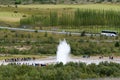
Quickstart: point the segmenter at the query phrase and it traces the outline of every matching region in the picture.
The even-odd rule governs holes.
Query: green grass
[[[83,36],[85,37],[78,36],[59,34],[52,33],[48,33],[46,37],[45,34],[45,33],[30,32],[18,31],[2,30],[1,28],[0,33],[0,34],[4,34],[0,36],[0,53],[7,54],[20,54],[16,57],[19,57],[24,54],[26,56],[32,55],[41,56],[41,54],[47,56],[50,54],[51,55],[55,55],[57,50],[57,47],[59,43],[59,40],[63,40],[65,38],[67,41],[71,46],[71,54],[76,55],[83,55],[85,51],[88,51],[89,54],[89,51],[94,50],[91,55],[104,55],[108,56],[113,54],[114,55],[116,56],[117,54],[119,57],[119,47],[114,47],[115,42],[104,42],[105,39],[105,41],[108,40],[108,41],[115,40],[120,40],[120,37],[114,37],[96,36]],[[8,57],[6,56],[5,58],[10,58],[15,56],[8,56]],[[99,42],[90,42],[92,41],[101,41]],[[3,58],[5,57],[0,57],[1,59],[5,59]],[[27,42],[30,41],[30,43]],[[22,57],[24,57],[23,55]],[[97,52],[98,51],[100,52]]]
[[[37,59],[45,58],[49,57],[46,55],[8,55],[4,56],[0,56],[0,60],[8,59],[13,58],[21,58],[28,57],[32,57],[30,58],[35,57]]]
[[[14,25],[12,26],[17,26],[19,25],[20,17],[21,19],[23,14],[24,16],[24,14],[28,16],[29,15],[49,15],[49,12],[52,11],[57,11],[59,15],[63,12],[66,13],[71,13],[77,9],[79,8],[82,9],[88,9],[107,10],[120,11],[120,5],[114,4],[87,4],[73,5],[74,4],[70,5],[66,5],[62,4],[56,5],[50,4],[52,5],[46,4],[34,5],[34,4],[32,5],[18,5],[18,8],[15,8],[15,5],[10,5],[10,7],[9,7],[6,5],[1,5],[0,10],[1,11],[0,14],[0,21],[2,21],[7,24]],[[18,13],[14,13],[14,11],[18,11]]]
[[[102,30],[109,30],[116,31],[120,33],[120,29],[113,26],[114,27],[104,26],[85,26],[81,27],[79,29],[75,29],[80,31],[79,32],[85,31],[89,33],[101,33]],[[68,28],[68,30],[69,30],[69,29]]]
[[[36,48],[38,48],[44,51],[46,50],[50,50],[45,52],[47,52],[48,53],[44,55],[48,55],[49,53],[49,51],[53,50],[53,47],[55,50],[58,44],[59,40],[59,39],[63,39],[66,38],[68,42],[69,44],[70,42],[71,47],[74,48],[74,52],[72,53],[76,54],[75,53],[79,55],[80,54],[82,54],[79,51],[83,46],[85,49],[84,51],[86,51],[86,47],[87,47],[87,45],[89,50],[89,46],[88,42],[84,42],[84,40],[90,41],[91,40],[99,40],[101,41],[99,45],[99,43],[95,43],[95,47],[93,49],[97,47],[100,47],[104,49],[105,47],[108,51],[109,49],[108,54],[107,52],[106,55],[110,55],[114,53],[114,50],[113,52],[109,52],[110,51],[114,49],[116,54],[114,54],[120,56],[119,51],[119,49],[114,47],[114,41],[113,43],[101,42],[104,40],[119,40],[120,38],[116,39],[111,37],[90,37],[84,36],[86,37],[64,35],[51,33],[52,34],[47,34],[47,37],[45,37],[45,33],[26,32],[22,31],[17,31],[13,32],[8,30],[0,30],[0,34],[4,34],[0,36],[1,41],[3,41],[3,43],[1,43],[1,47],[8,47],[6,51],[11,48],[9,48],[9,47],[20,46],[29,46],[34,48],[32,50],[31,48],[31,53],[26,53],[29,54],[42,54],[36,52]],[[120,11],[120,6],[118,5],[99,4],[98,4],[87,4],[83,5],[19,5],[18,8],[10,7],[8,7],[4,6],[0,8],[0,19],[7,24],[13,25],[15,24],[19,25],[19,20],[16,19],[21,19],[24,14],[28,16],[35,15],[49,15],[49,12],[52,11],[57,11],[59,16],[62,12],[66,13],[67,12],[69,13],[74,11],[79,8],[82,9],[90,9],[105,10]],[[89,26],[81,26],[78,28],[72,28],[72,26],[64,26],[66,27],[58,26],[54,26],[58,28],[58,31],[63,31],[63,30],[71,32],[81,32],[83,31],[95,33],[99,33],[103,30],[111,30],[120,32],[120,30],[119,28],[115,28],[115,26],[104,26],[98,25],[100,26],[95,25],[91,26],[87,25]],[[42,58],[47,56],[37,55],[9,55],[11,56],[1,57],[0,56],[0,60],[3,59],[7,58],[20,57],[29,57],[27,56],[33,57]],[[19,42],[21,43],[14,42],[17,41],[34,41],[37,43],[33,43],[31,42],[30,44]],[[41,29],[51,30],[53,27],[50,26],[46,27],[40,25],[43,28]],[[56,42],[50,43],[49,43],[50,40],[54,41]],[[13,22],[9,22],[14,20],[11,19],[14,19],[17,21]],[[14,13],[14,11],[18,11],[18,13]],[[38,24],[38,29],[40,29],[40,28]],[[53,40],[50,38],[51,36],[53,39]],[[95,54],[98,55],[102,55],[100,54]],[[33,27],[36,28],[36,27],[37,26]],[[53,56],[55,54],[54,52]],[[4,18],[7,17],[6,19]],[[5,53],[4,50],[3,52]],[[19,54],[21,54],[20,52]],[[6,36],[7,35],[9,36]],[[29,36],[31,37],[28,37]],[[4,42],[5,41],[7,42]]]
[[[93,10],[84,10],[79,9],[75,11],[72,15],[70,14],[62,13],[62,15],[60,15],[56,12],[51,12],[49,15],[45,16],[34,16],[23,19],[20,20],[20,24],[23,25],[25,24],[37,26],[36,25],[40,26],[39,25],[43,27],[47,27],[51,26],[51,28],[55,26],[59,26],[58,29],[61,25],[62,27],[62,29],[66,29],[66,28],[73,32],[75,31],[72,29],[76,29],[80,30],[80,32],[84,30],[84,31],[91,32],[95,33],[98,32],[103,29],[104,31],[104,29],[117,30],[119,33],[119,27],[118,27],[120,23],[119,20],[119,12],[113,11],[97,10],[99,11]],[[94,29],[93,30],[93,31],[90,30]]]

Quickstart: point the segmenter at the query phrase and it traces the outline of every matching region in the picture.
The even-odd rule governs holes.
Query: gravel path
[[[99,64],[101,62],[106,62],[104,61],[111,62],[120,63],[120,58],[118,57],[114,57],[114,59],[109,59],[109,57],[103,57],[102,59],[98,59],[100,58],[96,56],[96,57],[85,58],[79,57],[75,57],[69,58],[68,62],[83,62],[87,64],[96,63],[94,64]],[[0,61],[0,65],[6,65],[10,63],[15,63],[20,65],[24,64],[29,65],[42,64],[55,64],[56,62],[56,57],[52,57],[54,56],[46,58],[33,60],[27,61],[22,61],[10,62],[6,62],[3,60]]]

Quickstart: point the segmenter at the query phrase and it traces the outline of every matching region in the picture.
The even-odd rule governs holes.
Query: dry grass
[[[23,15],[22,13],[18,13],[8,12],[0,12],[0,19],[1,21],[10,22],[19,22]]]
[[[69,8],[67,9],[76,8],[89,9],[98,9],[111,10],[118,10],[116,11],[120,10],[120,5],[112,4],[90,4],[76,5],[63,5],[65,4],[59,5],[52,5],[47,4],[43,5],[21,5],[18,7],[23,8],[32,8],[45,9],[58,9],[65,8],[63,9]]]
[[[8,17],[0,17],[1,22],[2,21],[11,22],[19,22],[20,20],[20,18],[16,18]]]

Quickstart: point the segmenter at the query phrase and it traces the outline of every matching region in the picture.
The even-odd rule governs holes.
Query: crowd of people
[[[36,66],[41,67],[49,65],[48,64],[38,63],[31,63],[33,64],[28,63],[24,63],[16,62],[17,63],[14,62],[12,63],[8,63],[11,65],[27,65],[32,66]]]
[[[113,59],[113,56],[109,56],[109,59]]]
[[[90,55],[83,55],[83,58],[90,58]],[[112,60],[115,58],[112,56],[107,57]],[[99,59],[103,59],[105,57],[103,56],[99,56]]]
[[[9,62],[7,63],[14,65],[12,64],[21,65],[25,65],[38,66],[47,66],[47,64],[37,63],[33,63],[25,62],[23,61],[33,61],[37,58],[33,57],[25,57],[21,58],[15,58],[5,59],[4,62]],[[90,58],[90,56],[88,55],[84,55],[83,58]],[[112,56],[107,57],[112,60],[115,58]],[[103,56],[99,56],[99,59],[103,59],[104,57]],[[22,60],[23,62],[21,62]]]
[[[14,65],[14,64],[17,65],[25,65],[38,66],[47,66],[47,64],[37,63],[32,63],[32,64],[28,62],[24,62],[22,63],[19,61],[32,61],[33,60],[34,62],[35,58],[36,57],[26,57],[22,58],[12,58],[3,60],[6,62],[9,62],[9,64]]]
[[[109,59],[113,60],[115,58],[113,56],[109,56]],[[99,59],[103,59],[103,56],[100,56]]]
[[[32,57],[25,57],[23,58],[15,58],[5,59],[5,62],[15,62],[22,61],[26,61],[35,60],[35,57],[30,58]]]

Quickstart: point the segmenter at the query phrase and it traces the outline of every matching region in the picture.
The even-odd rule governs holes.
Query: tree
[[[38,30],[35,30],[35,33],[38,33]]]
[[[15,0],[15,4],[21,4],[21,0]]]
[[[117,41],[115,44],[115,47],[119,47],[120,45],[119,41],[118,43]]]
[[[85,36],[85,32],[86,33],[84,30],[81,34],[81,36]]]

